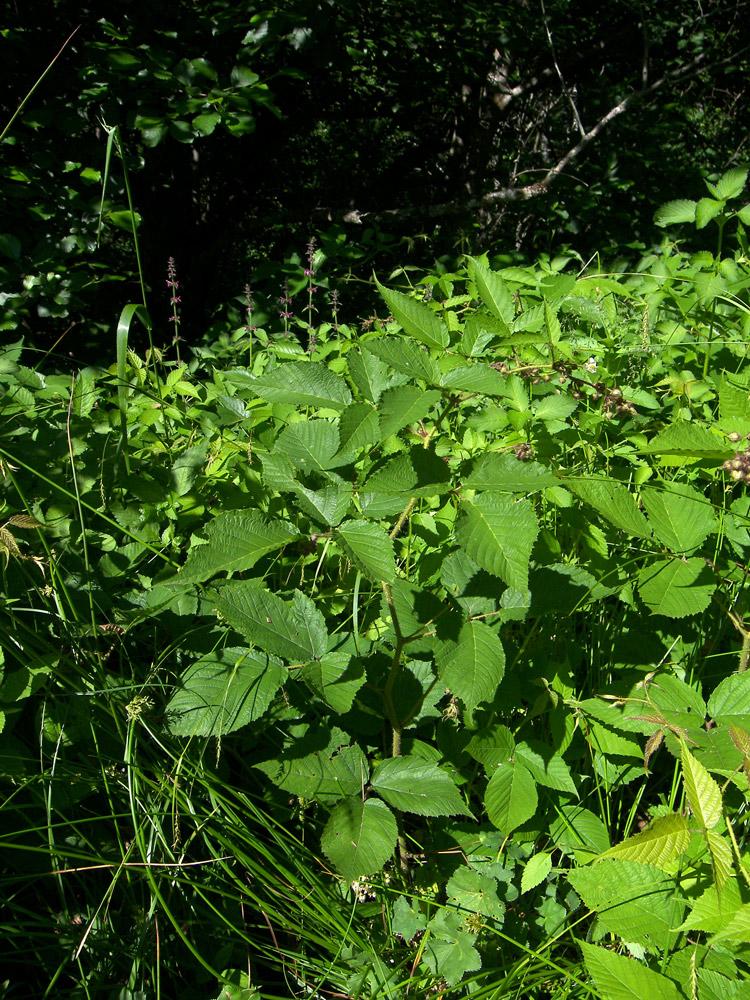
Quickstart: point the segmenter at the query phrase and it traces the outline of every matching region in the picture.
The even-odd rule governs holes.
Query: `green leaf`
[[[296,468],[305,471],[326,471],[347,464],[353,456],[340,456],[339,451],[339,431],[335,424],[324,419],[311,419],[290,424],[280,433],[275,443],[275,451],[288,457]]]
[[[435,655],[436,664],[440,678],[453,694],[462,700],[469,711],[473,711],[480,702],[491,700],[504,675],[505,665],[505,656],[502,644],[496,633],[488,626],[482,622],[469,621],[462,628],[457,642],[441,643]]]
[[[586,968],[593,980],[601,1000],[682,1000],[682,996],[674,981],[650,969],[635,959],[625,957],[605,948],[581,942],[581,947]]]
[[[510,333],[510,326],[514,320],[515,310],[512,294],[506,282],[502,276],[486,267],[473,258],[467,255],[469,275],[476,286],[481,300],[488,308],[494,317],[499,320],[506,335]]]
[[[481,567],[504,580],[507,585],[522,593],[528,590],[528,570],[531,551],[538,532],[538,524],[533,506],[527,499],[517,502],[505,495],[486,493],[477,496],[473,502],[465,501],[460,505],[462,513],[456,528],[456,539],[467,555]]]
[[[750,904],[746,904],[737,911],[723,928],[713,935],[709,942],[711,946],[727,941],[737,943],[743,942],[745,943],[750,942]]]
[[[650,530],[647,521],[638,508],[636,500],[625,485],[615,480],[602,477],[569,477],[564,480],[565,486],[617,528],[633,536],[646,539],[650,537]]]
[[[393,854],[398,834],[396,819],[386,804],[376,799],[369,799],[363,802],[358,796],[345,800],[334,808],[322,834],[321,845],[324,853],[349,882],[380,870]]]
[[[681,739],[681,759],[683,771],[683,782],[690,810],[698,823],[703,830],[710,830],[717,826],[722,816],[722,796],[718,785],[710,775],[704,766],[692,755],[685,741]]]
[[[501,724],[496,724],[486,729],[481,730],[474,735],[466,748],[467,752],[484,766],[488,773],[494,772],[499,765],[511,759],[514,753],[516,744],[512,733],[508,727]]]
[[[577,796],[578,792],[569,767],[560,755],[554,753],[553,748],[538,740],[531,739],[527,741],[520,742],[516,745],[514,756],[516,763],[521,764],[529,771],[537,784]]]
[[[430,390],[424,391],[414,386],[400,386],[387,391],[381,397],[378,408],[380,420],[380,429],[382,440],[396,433],[404,427],[409,426],[425,417],[429,411],[442,397],[441,393],[436,390]]]
[[[366,681],[365,669],[361,662],[344,653],[333,651],[324,654],[320,660],[308,663],[300,670],[300,675],[311,691],[334,711],[340,714],[348,712],[351,708],[357,693]]]
[[[560,322],[556,311],[545,299],[544,306],[545,324],[551,344],[557,343],[561,340],[562,332]]]
[[[744,167],[735,167],[724,173],[715,186],[716,197],[727,200],[735,198],[741,195],[747,181],[748,173],[748,168]]]
[[[507,836],[533,816],[537,810],[538,796],[534,779],[525,767],[507,762],[499,765],[492,775],[485,791],[484,804],[490,821]]]
[[[551,855],[547,852],[541,852],[532,856],[525,865],[523,870],[521,884],[521,892],[524,893],[529,891],[537,886],[546,879],[551,871],[552,865]]]
[[[503,453],[492,452],[483,456],[463,484],[466,488],[476,490],[486,490],[494,492],[533,493],[554,485],[558,482],[555,476],[539,463],[531,461],[519,461],[514,455],[507,452]]]
[[[377,582],[393,583],[395,577],[395,561],[393,543],[383,528],[376,524],[362,520],[349,520],[340,525],[334,534],[335,540],[361,572]]]
[[[349,738],[336,726],[331,730],[310,732],[300,739],[294,740],[290,747],[275,758],[255,765],[280,789],[290,794],[330,805],[350,796],[361,796],[369,775],[369,765],[361,749],[357,746],[341,746]]]
[[[142,221],[142,216],[138,213],[127,210],[105,212],[104,218],[108,220],[114,226],[131,234],[138,229]]]
[[[287,676],[281,661],[257,651],[235,646],[217,650],[203,657],[183,671],[174,694],[167,705],[166,714],[168,729],[175,735],[185,737],[197,736],[201,737],[218,736],[229,733],[262,717]]]
[[[464,930],[459,930],[451,937],[440,937],[435,934],[431,923],[430,928],[433,932],[426,945],[422,957],[423,963],[427,965],[436,977],[443,979],[450,986],[456,986],[467,973],[479,970],[482,966],[482,958],[474,946],[475,936]]]
[[[700,230],[706,226],[712,219],[721,214],[725,206],[724,202],[720,200],[718,201],[713,198],[701,198],[696,205],[695,218],[696,228]]]
[[[729,843],[722,835],[715,830],[705,830],[705,838],[711,858],[714,883],[719,897],[732,872],[733,866],[733,854]]]
[[[215,112],[210,112],[201,114],[195,117],[192,122],[193,129],[202,135],[208,135],[212,134],[217,125],[221,120],[221,115]]]
[[[263,399],[273,403],[277,402],[342,410],[351,402],[351,394],[343,378],[330,371],[326,365],[316,362],[285,362],[252,381],[252,390]]]
[[[346,359],[350,377],[361,396],[373,403],[376,404],[388,382],[388,376],[385,363],[364,348],[349,350]]]
[[[672,861],[684,853],[689,846],[691,837],[687,817],[675,813],[671,813],[657,818],[643,831],[612,847],[601,855],[602,858],[612,857],[662,868],[669,866]]]
[[[397,291],[385,288],[376,279],[375,283],[393,316],[406,333],[433,349],[444,349],[449,345],[450,339],[448,329],[436,313],[426,304]]]
[[[354,402],[348,406],[342,414],[339,422],[340,454],[356,452],[362,449],[368,448],[381,440],[381,431],[377,412],[371,404],[364,402]]]
[[[686,457],[701,457],[719,459],[733,457],[735,451],[726,439],[715,434],[706,427],[695,422],[677,421],[655,435],[648,444],[640,448],[641,453],[657,455],[672,455]]]
[[[469,914],[480,913],[487,917],[502,921],[506,908],[497,895],[497,882],[493,878],[483,875],[465,865],[457,869],[446,885],[446,892],[449,900],[457,909],[462,910]]]
[[[406,453],[401,453],[387,460],[384,465],[374,471],[365,483],[365,490],[369,492],[401,495],[405,504],[410,497],[427,497],[439,495],[448,491],[452,485],[450,469],[434,451],[420,446],[414,446]]]
[[[637,582],[640,598],[652,613],[674,618],[680,618],[700,613],[708,607],[716,584],[709,570],[701,558],[694,557],[684,561],[680,559],[668,559],[658,561],[644,567],[638,574]]]
[[[680,553],[692,551],[698,547],[716,527],[716,520],[711,504],[696,490],[687,484],[673,483],[665,483],[657,487],[644,486],[642,490],[642,502],[649,516],[649,521],[657,538],[670,549]]]
[[[206,528],[207,543],[190,549],[185,565],[171,582],[178,584],[202,582],[221,572],[240,572],[251,568],[263,556],[279,549],[300,535],[289,522],[269,518],[256,511],[242,510],[228,512],[218,515]]]
[[[561,848],[571,848],[580,860],[589,860],[592,854],[599,855],[608,849],[610,845],[607,829],[601,819],[589,809],[579,805],[564,804],[559,807],[557,816],[550,826],[550,836],[555,846]]]
[[[740,673],[734,673],[722,680],[713,691],[708,702],[708,712],[713,719],[724,724],[733,723],[740,725],[746,725],[750,716],[750,670]]]
[[[667,203],[661,206],[656,212],[654,216],[654,221],[657,226],[664,227],[670,225],[688,222],[694,222],[696,213],[696,202],[683,199],[679,199]]]
[[[506,377],[489,365],[481,362],[475,362],[471,364],[455,366],[443,375],[441,382],[443,389],[457,390],[472,393],[494,396],[503,396],[506,392]]]
[[[311,490],[296,482],[292,483],[292,490],[297,497],[300,509],[315,521],[326,527],[338,525],[349,509],[352,497],[352,487],[350,483],[339,481],[318,490]],[[264,456],[264,470],[267,463]]]
[[[374,770],[371,782],[372,789],[380,794],[390,805],[399,810],[425,816],[440,816],[457,815],[472,816],[450,776],[435,764],[415,756],[403,756],[384,760]]]
[[[398,336],[390,336],[377,339],[367,339],[366,344],[367,349],[394,370],[436,386],[440,386],[440,372],[438,367],[425,349],[412,342]]]
[[[216,606],[226,620],[253,643],[267,652],[280,656],[291,662],[304,662],[321,657],[327,651],[328,637],[323,616],[311,600],[299,592],[295,592],[291,607],[280,598],[259,586],[257,581],[243,581],[230,584],[215,592]]]

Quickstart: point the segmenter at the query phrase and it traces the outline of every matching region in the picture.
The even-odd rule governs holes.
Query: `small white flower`
[[[597,363],[596,359],[592,355],[588,360],[583,366],[586,371],[593,374],[597,371]]]

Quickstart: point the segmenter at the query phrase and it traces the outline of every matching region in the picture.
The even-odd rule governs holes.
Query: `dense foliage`
[[[122,313],[116,365],[61,375],[30,366],[20,342],[2,355],[3,593],[3,818],[5,995],[28,987],[30,949],[34,957],[33,993],[78,996],[291,996],[320,989],[354,997],[406,996],[688,998],[747,995],[750,862],[742,819],[750,790],[750,628],[746,584],[750,536],[750,401],[746,169],[723,175],[700,201],[671,201],[655,217],[665,229],[688,222],[721,234],[716,253],[685,254],[668,238],[630,274],[581,267],[571,256],[498,269],[487,256],[467,257],[460,270],[427,272],[410,291],[378,285],[385,307],[364,331],[287,312],[278,334],[248,325],[181,360],[127,349],[135,305]],[[305,268],[311,297],[320,259],[311,245]]]
[[[359,279],[370,278],[373,258],[381,274],[395,266],[493,246],[531,258],[569,244],[585,258],[614,246],[648,242],[653,206],[678,194],[701,195],[701,176],[736,166],[748,128],[746,17],[742,2],[698,5],[689,0],[652,0],[638,4],[617,0],[606,5],[555,0],[542,4],[383,0],[304,0],[264,6],[254,0],[125,4],[30,0],[13,8],[2,29],[1,128],[72,31],[76,32],[1,142],[0,181],[4,219],[0,241],[3,325],[47,347],[68,330],[63,348],[75,356],[101,339],[135,272],[128,244],[129,206],[119,171],[108,178],[100,249],[96,249],[107,127],[118,126],[132,177],[147,285],[159,289],[167,257],[176,257],[185,289],[184,332],[194,342],[213,323],[232,322],[232,302],[248,280],[275,300],[283,277],[271,264],[318,229],[342,279],[350,266]],[[370,300],[351,282],[343,290],[354,311]]]

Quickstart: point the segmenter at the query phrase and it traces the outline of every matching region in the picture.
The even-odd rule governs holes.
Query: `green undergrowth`
[[[707,1000],[750,996],[750,880],[745,826],[750,768],[750,619],[746,583],[750,538],[750,394],[747,208],[734,209],[748,173],[734,169],[699,202],[673,202],[656,213],[658,225],[718,224],[717,253],[687,256],[670,237],[630,273],[610,273],[567,258],[495,270],[489,257],[466,258],[455,274],[436,269],[410,285],[403,272],[378,285],[367,329],[285,315],[279,329],[240,329],[177,360],[155,349],[144,357],[126,349],[131,322],[146,306],[125,307],[113,367],[56,375],[16,343],[0,356],[3,592],[0,770],[2,778],[3,996],[38,996],[231,998],[313,996]],[[724,227],[729,221],[738,250],[724,253]]]

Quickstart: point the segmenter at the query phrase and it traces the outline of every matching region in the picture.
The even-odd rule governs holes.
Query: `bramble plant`
[[[750,773],[750,618],[746,590],[750,505],[745,493],[750,415],[748,269],[741,207],[735,256],[685,255],[669,237],[630,274],[592,272],[568,257],[495,270],[486,254],[400,290],[376,282],[389,318],[358,333],[338,322],[312,327],[312,276],[325,263],[309,247],[305,334],[297,341],[287,292],[277,328],[239,330],[223,356],[220,345],[158,370],[124,349],[109,372],[81,371],[73,380],[27,367],[20,342],[2,357],[5,592],[4,754],[14,764],[10,845],[46,854],[56,873],[67,927],[79,911],[87,935],[74,949],[80,981],[103,991],[111,973],[109,905],[66,898],[64,869],[119,863],[130,901],[143,894],[134,940],[158,927],[230,995],[273,995],[242,960],[250,945],[300,989],[334,988],[352,997],[428,995],[632,998],[746,996],[750,899],[744,814]],[[748,172],[733,170],[710,189],[717,207],[660,209],[658,224],[725,218],[726,201],[741,195]],[[255,917],[242,910],[251,850],[269,855],[268,892],[254,863]],[[86,804],[116,831],[69,835],[71,810]],[[334,898],[341,902],[333,950],[315,926]],[[285,847],[304,856],[311,887],[308,905],[304,878],[282,859]],[[145,974],[135,958],[125,979],[133,997]],[[46,803],[50,836],[25,819]],[[31,752],[30,719],[37,718],[43,769]],[[112,720],[105,735],[86,721],[92,710]],[[285,924],[303,947],[278,939]],[[137,886],[129,863],[146,866]]]

